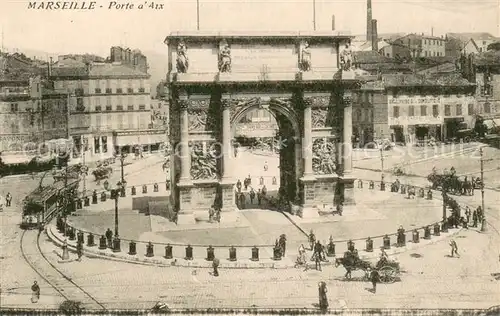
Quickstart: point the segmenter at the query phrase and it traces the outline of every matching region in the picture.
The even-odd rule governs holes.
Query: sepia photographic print
[[[0,13],[0,315],[371,315],[384,316],[409,315],[500,316],[500,0],[139,0],[51,1],[1,0]]]

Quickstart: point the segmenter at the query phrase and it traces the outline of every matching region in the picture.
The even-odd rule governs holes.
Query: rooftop
[[[383,79],[385,87],[444,87],[474,87],[475,83],[470,82],[459,75],[454,73],[455,74],[439,75],[434,76],[430,75],[429,76],[421,75],[408,74],[400,75],[402,74],[392,75],[383,75]]]
[[[52,70],[52,76],[57,77],[77,77],[100,78],[141,78],[148,79],[150,75],[133,68],[133,67],[126,65],[111,63],[95,63],[90,65],[90,67],[85,66],[69,67],[54,67]]]
[[[478,40],[498,40],[498,38],[486,32],[471,32],[467,33],[447,33],[446,35],[449,37],[456,38],[460,39],[464,41],[471,39]]]
[[[477,66],[500,66],[500,51],[487,51],[489,52],[485,52],[477,54],[474,59],[474,64]]]

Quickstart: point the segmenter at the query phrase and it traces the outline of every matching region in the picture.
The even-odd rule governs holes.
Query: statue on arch
[[[302,71],[310,71],[311,67],[311,53],[309,47],[309,45],[307,41],[303,41],[300,43],[299,56],[299,69]]]
[[[220,46],[219,53],[219,62],[218,66],[220,72],[230,72],[231,70],[231,50],[228,43],[224,41],[223,41]]]
[[[177,72],[180,73],[186,73],[188,69],[189,65],[189,62],[187,52],[187,48],[186,44],[182,41],[178,44],[177,51],[177,61],[176,59],[177,65]]]
[[[341,51],[340,55],[340,59],[342,70],[347,71],[351,71],[352,69],[352,50],[350,42],[347,42],[345,46]]]

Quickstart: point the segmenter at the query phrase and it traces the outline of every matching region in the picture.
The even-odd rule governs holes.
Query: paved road
[[[343,268],[326,267],[322,272],[311,270],[227,270],[221,267],[221,277],[212,277],[207,269],[171,268],[147,267],[97,259],[84,258],[83,262],[57,263],[58,257],[52,250],[59,250],[49,243],[42,245],[43,252],[60,270],[108,308],[147,308],[162,300],[173,307],[248,307],[253,305],[260,307],[312,307],[317,301],[317,282],[324,279],[327,283],[331,307],[412,308],[485,308],[498,304],[500,289],[498,282],[491,274],[500,272],[499,254],[500,236],[492,228],[485,235],[472,228],[456,237],[461,258],[448,258],[449,247],[446,241],[441,242],[419,249],[413,253],[406,253],[395,256],[402,266],[401,282],[379,286],[377,295],[366,290],[371,286],[367,282],[361,281],[362,273],[354,272],[355,281],[342,281]],[[2,288],[11,287],[17,281],[16,290],[2,291],[2,306],[29,305],[29,287],[35,278],[30,269],[18,259],[19,239],[15,235],[18,218],[12,211],[2,214],[2,242],[8,242],[2,245],[2,254],[10,256],[2,260],[2,274]],[[499,228],[497,219],[500,207],[499,196],[487,191],[487,215],[495,229]],[[50,293],[47,285],[42,284],[42,297],[38,308],[57,305],[61,298]],[[461,201],[478,204],[479,196],[457,198]],[[363,171],[361,176],[379,179],[380,173]]]

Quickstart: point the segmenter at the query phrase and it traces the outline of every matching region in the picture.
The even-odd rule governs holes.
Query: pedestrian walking
[[[254,190],[253,189],[252,187],[251,190],[249,194],[251,202],[251,204],[252,206],[254,202],[253,202],[255,198],[256,194]]]
[[[473,216],[473,227],[477,227],[478,219],[477,212],[475,209],[473,212],[472,218]]]
[[[258,205],[261,206],[262,198],[262,194],[261,189],[258,189],[257,196],[258,201]]]
[[[264,166],[264,171],[267,172],[268,170],[268,165],[267,161],[265,161]]]
[[[379,281],[380,281],[380,277],[379,272],[375,269],[369,269],[370,273],[370,280],[372,284],[372,289],[373,293],[376,293],[376,286]]]
[[[450,240],[451,253],[451,257],[455,257],[454,256],[456,253],[457,257],[461,257],[460,256],[458,252],[458,247],[456,241],[452,239],[453,240]]]
[[[213,276],[218,277],[219,275],[218,269],[220,264],[220,262],[218,258],[214,258],[212,263],[213,271]]]
[[[105,234],[107,241],[109,249],[110,248],[112,248],[112,238],[113,234],[111,230],[108,228]]]
[[[310,249],[313,250],[314,250],[314,246],[316,241],[316,238],[313,232],[313,230],[311,230],[309,235],[308,238],[310,246]]]
[[[285,234],[281,234],[279,240],[279,245],[281,252],[281,256],[283,257],[285,256],[286,248],[286,236]]]
[[[10,192],[8,192],[5,199],[6,199],[6,207],[10,207],[11,206],[12,196]]]
[[[471,212],[469,207],[467,206],[466,205],[466,209],[465,213],[467,222],[468,223],[470,222]]]
[[[327,289],[326,284],[324,281],[320,281],[318,285],[319,297],[319,307],[321,311],[326,312],[329,306],[327,295]]]
[[[77,244],[76,250],[77,250],[78,261],[81,261],[81,257],[83,256],[83,246],[82,242],[79,241]]]
[[[31,302],[33,303],[37,303],[40,297],[40,288],[36,281],[34,281],[33,285],[31,287],[32,293]]]

